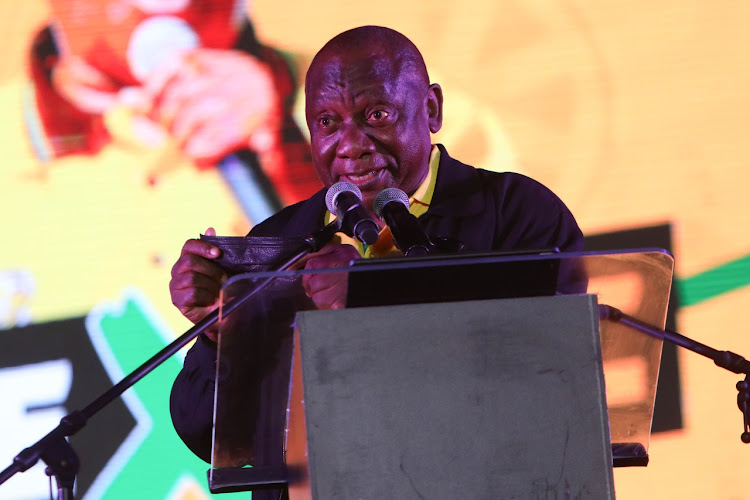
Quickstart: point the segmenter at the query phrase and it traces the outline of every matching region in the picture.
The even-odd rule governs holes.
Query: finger
[[[313,302],[318,309],[332,309],[341,308],[344,306],[346,299],[346,293],[347,289],[344,283],[338,283],[333,286],[318,290],[311,295],[311,298]]]
[[[163,92],[172,79],[176,79],[184,62],[185,55],[181,57],[177,57],[168,60],[153,69],[146,78],[142,80],[141,88],[145,97],[147,97],[152,102],[156,100]]]
[[[72,57],[66,60],[62,64],[67,66],[69,76],[79,84],[102,91],[106,91],[111,93],[117,91],[118,87],[114,82],[101,71],[89,64],[79,57]]]
[[[338,242],[330,242],[323,246],[319,251],[311,255],[315,256],[321,256],[329,254],[336,252],[341,251],[341,247],[345,244]]]
[[[189,288],[171,291],[171,295],[172,303],[184,314],[193,309],[200,308],[211,308],[217,301],[219,295],[208,290],[197,288]]]
[[[313,293],[313,289],[310,283],[311,278],[315,275],[306,274],[302,274],[302,285],[304,290],[307,297],[312,297]]]
[[[204,291],[217,298],[223,282],[222,276],[218,277],[200,273],[194,272],[192,273],[183,273],[175,275],[170,281],[170,290],[176,292],[191,290],[199,290]]]
[[[310,259],[305,266],[305,270],[316,270],[338,268],[344,268],[349,267],[353,259],[351,255],[341,255],[337,253],[318,256]]]
[[[179,258],[172,267],[171,274],[173,278],[181,274],[198,273],[212,278],[217,281],[221,281],[226,279],[224,276],[226,273],[223,268],[214,261],[193,253],[186,253]]]
[[[343,272],[325,272],[303,275],[303,284],[306,283],[310,290],[315,293],[337,287],[340,287],[345,284],[349,273]]]
[[[211,78],[204,76],[185,79],[183,74],[179,74],[167,83],[159,97],[155,100],[153,112],[154,116],[165,126],[169,128],[173,127],[175,121],[180,114],[184,114],[185,110],[197,105],[202,99],[213,99],[213,91],[217,83]]]
[[[212,227],[208,227],[204,234],[208,236],[216,236],[216,232],[214,228]]]
[[[147,116],[153,108],[153,101],[151,96],[144,91],[142,87],[131,86],[127,86],[120,89],[117,94],[117,97],[119,104],[136,112]]]
[[[307,254],[298,260],[294,265],[290,267],[290,270],[305,269],[316,269],[325,267],[318,262],[311,264],[309,268],[307,264],[313,261],[341,250],[336,248],[344,245],[338,242],[333,242],[327,244],[317,252]],[[356,254],[356,249],[353,248]]]
[[[340,260],[347,262],[355,258],[359,258],[360,255],[357,249],[353,246],[349,244],[335,243],[324,246],[320,253],[322,255],[334,255]]]
[[[214,259],[220,256],[221,252],[220,248],[206,241],[198,239],[190,239],[182,246],[181,256],[188,254],[194,254],[209,259]]]
[[[188,274],[178,275],[170,280],[169,289],[172,302],[184,315],[193,321],[200,320],[207,314],[217,307],[220,295],[221,283],[214,278],[210,278],[196,273]]]
[[[308,266],[315,269],[319,268],[328,267],[337,267],[341,265],[347,265],[353,259],[359,257],[359,253],[352,245],[337,243],[329,243],[319,251],[311,255],[308,261]]]
[[[68,58],[59,62],[53,71],[52,76],[53,85],[59,93],[81,110],[93,114],[100,114],[112,108],[117,102],[117,86],[103,73],[86,63],[81,58]]]
[[[206,95],[185,103],[183,107],[174,115],[170,125],[170,131],[181,148],[190,154],[191,150],[202,149],[217,150],[235,148],[239,145],[247,147],[249,143],[249,134],[248,121],[243,119],[242,113],[230,99],[217,96]]]
[[[187,53],[184,57],[188,62],[182,64],[182,68],[187,68],[195,74],[209,74],[221,77],[234,77],[240,72],[246,75],[250,74],[254,75],[259,74],[264,75],[263,79],[254,79],[247,83],[254,84],[251,88],[244,86],[246,91],[256,91],[258,87],[273,85],[273,72],[267,65],[251,55],[238,50],[228,50],[200,48]]]
[[[91,89],[78,88],[71,95],[73,104],[83,111],[90,114],[102,114],[111,109],[117,104],[117,97],[115,93],[104,92]]]
[[[292,271],[296,270],[305,269],[308,261],[312,258],[312,254],[307,254],[300,258],[286,269]],[[303,280],[304,282],[304,275]]]

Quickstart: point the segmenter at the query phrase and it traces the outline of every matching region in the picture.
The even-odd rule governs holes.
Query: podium
[[[672,256],[660,249],[610,253],[502,255],[464,255],[452,257],[371,261],[342,269],[248,273],[230,278],[221,293],[225,303],[249,288],[258,290],[240,309],[222,318],[217,365],[213,455],[208,484],[213,492],[288,488],[290,499],[410,498],[614,498],[612,466],[646,465],[662,341],[615,323],[599,322],[598,304],[608,304],[656,327],[664,326],[673,265]],[[317,311],[303,293],[301,282],[324,272],[348,284],[347,309]]]

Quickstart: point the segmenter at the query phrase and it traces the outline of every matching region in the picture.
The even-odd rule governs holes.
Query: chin
[[[374,192],[366,191],[362,193],[362,201],[364,205],[368,210],[372,210],[374,200],[377,195],[380,191],[376,192]]]

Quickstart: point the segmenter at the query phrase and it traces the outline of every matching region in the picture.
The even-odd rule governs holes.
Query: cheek
[[[320,179],[324,184],[328,185],[332,184],[330,171],[332,162],[331,146],[329,141],[313,140],[311,143],[312,161],[317,174]]]
[[[401,188],[410,194],[418,188],[428,171],[429,159],[431,151],[431,137],[412,134],[407,141],[404,141],[402,147],[399,152],[400,162],[397,182],[401,183]]]
[[[431,137],[428,131],[427,134],[417,132],[424,129],[421,124],[412,120],[395,130],[388,139],[391,144],[393,144],[399,155],[404,158],[413,159],[424,155],[425,149],[429,150],[431,147]]]

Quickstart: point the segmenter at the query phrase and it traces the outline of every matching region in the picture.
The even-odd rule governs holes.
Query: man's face
[[[310,130],[313,162],[320,180],[328,187],[340,181],[348,181],[358,186],[362,192],[366,206],[371,207],[374,198],[383,188],[396,187],[411,195],[418,187],[427,174],[431,143],[430,131],[435,132],[440,128],[441,98],[435,96],[440,90],[438,86],[427,86],[417,78],[401,72],[383,50],[373,48],[351,53],[338,53],[322,59],[308,75],[306,90],[306,119]]]

